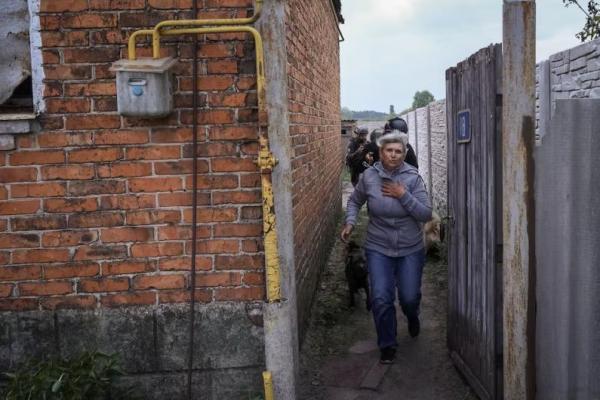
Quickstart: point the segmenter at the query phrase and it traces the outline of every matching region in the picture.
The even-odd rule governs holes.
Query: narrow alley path
[[[357,308],[351,309],[348,305],[347,287],[344,274],[343,243],[337,239],[322,277],[308,330],[301,352],[301,400],[473,400],[477,399],[452,365],[446,346],[446,312],[447,278],[445,261],[428,260],[423,279],[422,323],[420,336],[415,339],[409,338],[404,317],[399,311],[398,337],[399,343],[396,362],[388,368],[379,364],[379,354],[376,344],[376,336],[371,315],[365,308],[364,301],[357,301]],[[363,210],[360,221],[352,237],[361,243],[366,229],[366,214]],[[352,187],[348,182],[344,185],[344,205]]]

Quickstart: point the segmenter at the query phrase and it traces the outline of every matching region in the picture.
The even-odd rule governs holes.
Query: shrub
[[[131,389],[121,388],[115,385],[117,378],[123,375],[117,355],[109,355],[99,352],[86,352],[70,360],[54,359],[27,363],[15,372],[4,374],[8,379],[8,384],[3,399],[8,400],[108,400],[132,399],[136,398]]]

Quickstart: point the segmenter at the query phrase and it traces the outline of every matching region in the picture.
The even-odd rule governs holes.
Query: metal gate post
[[[535,244],[534,174],[533,153],[535,139],[535,0],[503,0],[503,130],[502,134],[503,152],[503,248],[504,374],[504,399],[534,400],[535,396]]]

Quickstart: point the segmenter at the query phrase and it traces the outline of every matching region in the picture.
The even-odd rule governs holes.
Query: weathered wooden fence
[[[446,71],[447,92],[448,164],[449,256],[448,346],[454,361],[481,399],[502,399],[502,260],[501,247],[502,237],[501,192],[501,92],[502,50],[499,44],[481,50],[456,66]]]

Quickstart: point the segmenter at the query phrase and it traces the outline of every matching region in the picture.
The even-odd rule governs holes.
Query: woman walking
[[[429,221],[432,216],[432,210],[423,180],[416,169],[404,161],[406,155],[408,136],[397,130],[378,138],[380,160],[362,174],[354,191],[348,200],[346,222],[341,233],[342,240],[347,241],[351,234],[361,207],[366,202],[368,206],[369,221],[365,246],[371,290],[372,308],[381,356],[379,361],[391,364],[394,360],[397,346],[396,333],[396,310],[394,304],[396,290],[403,313],[407,316],[409,334],[413,337],[418,336],[420,328],[419,311],[421,296],[421,279],[425,258],[422,228],[422,223]]]

